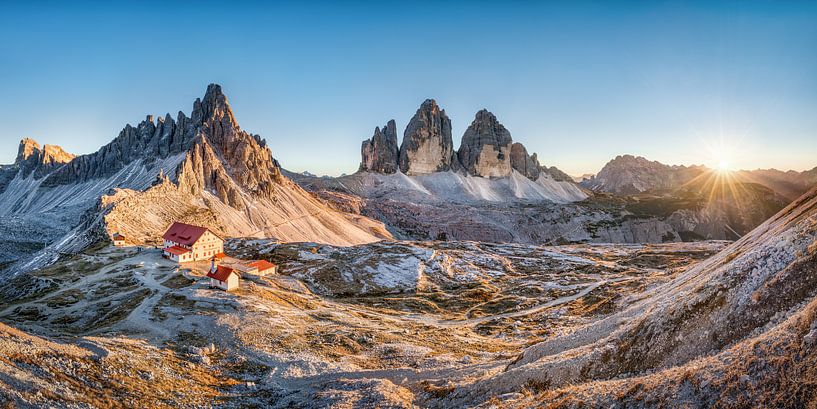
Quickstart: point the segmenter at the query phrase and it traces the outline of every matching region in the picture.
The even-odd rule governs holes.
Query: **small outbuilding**
[[[125,236],[117,232],[112,235],[112,240],[114,245],[117,246],[124,246],[125,244],[125,240],[126,240]]]
[[[221,266],[217,266],[213,262],[210,272],[206,275],[210,280],[210,286],[216,288],[220,288],[226,291],[231,291],[239,288],[240,276],[238,272],[231,267]]]
[[[256,270],[255,274],[259,276],[265,276],[269,274],[275,274],[277,270],[277,265],[265,260],[258,260],[247,263],[247,267],[248,266]]]

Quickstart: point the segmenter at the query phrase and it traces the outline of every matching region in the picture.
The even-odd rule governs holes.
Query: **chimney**
[[[211,260],[211,266],[210,271],[211,273],[215,273],[217,269],[216,260],[216,259],[214,256]]]

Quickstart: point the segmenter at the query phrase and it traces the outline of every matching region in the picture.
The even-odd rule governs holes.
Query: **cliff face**
[[[540,165],[536,154],[528,155],[527,149],[520,143],[516,142],[511,145],[510,162],[512,168],[532,180],[536,180],[540,174]]]
[[[512,140],[510,132],[502,125],[492,113],[484,109],[477,113],[474,120],[464,133],[457,155],[464,169],[472,175],[486,177],[505,177],[511,174],[511,148]]]
[[[135,127],[127,124],[115,139],[94,153],[80,156],[69,162],[66,166],[51,174],[44,182],[43,186],[56,186],[104,178],[114,175],[132,162],[139,160],[149,163],[182,153],[190,147],[202,122],[188,118],[180,110],[174,122],[169,113],[155,121],[153,116],[149,115]]]
[[[24,138],[20,142],[16,159],[14,165],[26,176],[30,175],[33,171],[35,177],[39,177],[73,160],[75,156],[65,151],[61,147],[54,145],[44,145],[42,148],[35,140],[28,138]]]
[[[394,120],[390,120],[383,128],[376,127],[372,138],[363,141],[361,148],[361,158],[360,170],[389,174],[397,172],[399,159],[399,150],[397,140],[396,124]]]
[[[514,143],[511,134],[498,120],[495,115],[485,109],[479,111],[463,135],[459,149],[454,152],[452,143],[451,120],[432,98],[424,102],[406,127],[402,143],[398,149],[395,121],[391,120],[382,128],[376,128],[372,138],[364,140],[361,146],[361,163],[358,171],[385,174],[391,174],[399,171],[408,176],[428,175],[439,172],[454,171],[465,175],[489,178],[508,178],[515,171],[535,182],[542,175],[559,182],[575,183],[572,179],[554,167],[542,167],[535,153],[530,155],[522,143]]]
[[[452,164],[453,146],[451,128],[451,122],[444,110],[440,109],[435,100],[427,99],[421,106],[409,123],[404,133],[402,144],[399,150],[399,167],[401,172],[407,175],[418,175],[450,170]]]

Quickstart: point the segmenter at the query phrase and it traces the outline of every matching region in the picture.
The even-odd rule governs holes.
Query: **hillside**
[[[815,389],[802,389],[810,378],[792,375],[807,372],[817,356],[817,322],[815,292],[817,276],[817,188],[800,198],[749,234],[704,262],[686,271],[673,280],[652,290],[628,308],[576,331],[527,348],[505,371],[467,386],[452,395],[453,401],[478,399],[486,393],[520,392],[528,385],[538,385],[531,401],[557,396],[564,406],[574,406],[584,398],[596,403],[610,397],[622,408],[641,400],[639,406],[680,401],[692,406],[733,403],[748,407],[775,398],[794,408],[814,400]],[[662,371],[653,376],[637,377],[651,371]],[[750,391],[740,385],[754,385]],[[654,384],[649,379],[661,379]]]

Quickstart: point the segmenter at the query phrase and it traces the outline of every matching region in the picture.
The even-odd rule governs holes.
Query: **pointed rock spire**
[[[399,152],[397,142],[396,125],[394,120],[390,120],[382,129],[376,126],[373,137],[363,141],[361,148],[361,154],[362,158],[359,170],[390,174],[396,172],[398,168]]]
[[[213,119],[220,120],[225,117],[232,125],[236,125],[236,122],[226,96],[222,91],[221,85],[216,84],[209,84],[206,91],[204,98],[201,102],[202,119],[204,120]]]
[[[451,167],[453,153],[453,145],[451,131],[451,122],[444,110],[440,109],[435,100],[427,98],[410,121],[405,130],[402,144],[399,150],[399,167],[402,172],[408,175],[425,174],[441,171],[448,171]]]
[[[477,112],[474,120],[463,135],[460,148],[457,153],[458,159],[467,172],[473,175],[487,177],[503,177],[511,174],[511,148],[512,140],[510,132],[503,126],[491,112],[484,109]]]

